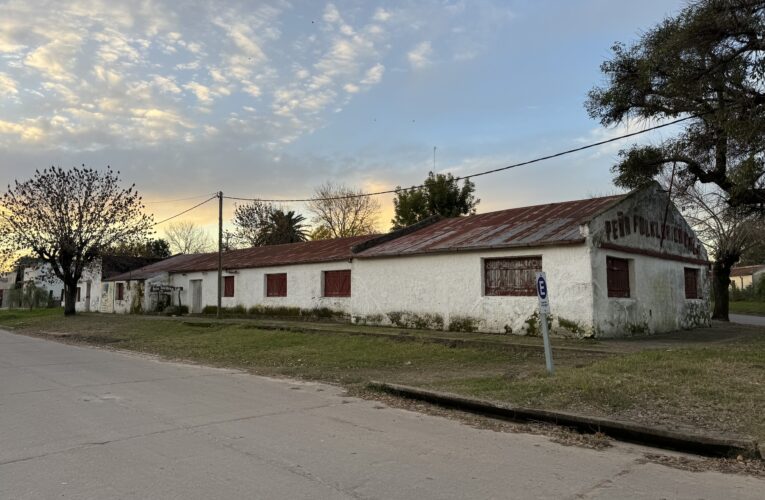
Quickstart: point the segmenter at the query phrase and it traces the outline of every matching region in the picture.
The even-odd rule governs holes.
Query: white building
[[[737,289],[743,290],[758,283],[761,280],[765,278],[765,265],[753,265],[749,266],[739,266],[732,268],[730,276],[731,282],[730,286]]]
[[[542,270],[547,273],[552,313],[552,332],[569,336],[617,336],[661,332],[710,324],[707,255],[688,225],[657,183],[626,195],[526,207],[457,218],[429,221],[383,236],[349,238],[237,250],[224,254],[223,306],[277,311],[326,309],[348,316],[353,322],[411,327],[534,335],[538,333],[537,301],[534,288],[535,271]],[[217,254],[203,254],[169,266],[165,284],[180,290],[180,300],[196,313],[217,303]]]
[[[0,273],[0,308],[7,308],[9,305],[9,296],[10,290],[14,289],[16,285],[17,274],[14,270],[13,272]]]
[[[44,289],[48,292],[50,303],[60,303],[63,299],[63,282],[55,276],[49,264],[40,261],[24,268],[23,273],[23,284],[32,283],[37,287]]]
[[[140,257],[105,255],[95,261],[85,268],[77,286],[75,308],[76,312],[97,312],[102,311],[102,283],[111,277],[128,272],[157,261],[154,259]]]

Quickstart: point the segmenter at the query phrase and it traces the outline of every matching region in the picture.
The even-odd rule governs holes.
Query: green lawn
[[[765,301],[742,301],[738,302],[729,302],[729,309],[730,313],[746,314],[761,315],[765,315]]]
[[[748,327],[723,325],[715,328],[740,328],[746,335],[734,343],[685,348],[681,345],[624,354],[600,354],[563,351],[556,355],[556,376],[546,376],[542,350],[500,350],[488,348],[453,348],[436,344],[349,335],[345,333],[260,330],[253,323],[191,323],[180,320],[93,314],[64,318],[59,310],[0,311],[0,327],[11,327],[28,334],[48,334],[70,341],[104,345],[219,366],[243,368],[258,374],[296,377],[338,383],[350,388],[359,388],[372,379],[426,387],[532,407],[558,409],[622,418],[649,424],[750,435],[765,440],[765,333]]]

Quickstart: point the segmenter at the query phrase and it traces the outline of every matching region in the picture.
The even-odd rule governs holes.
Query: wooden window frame
[[[607,292],[609,298],[632,298],[631,260],[618,257],[606,256],[606,270]]]
[[[288,291],[288,286],[287,273],[269,273],[265,275],[266,297],[287,297]],[[274,287],[272,290],[272,284]]]
[[[351,297],[352,290],[351,285],[352,274],[350,269],[341,270],[322,271],[322,296],[325,297],[338,298]],[[347,289],[341,286],[338,290],[329,290],[327,286],[328,280],[328,276],[342,276],[347,275]]]
[[[483,279],[483,290],[484,296],[510,296],[529,297],[536,296],[536,272],[543,270],[543,259],[541,255],[503,257],[482,259]],[[500,275],[504,271],[507,275],[507,281],[517,281],[516,285],[502,285],[494,282],[502,278],[494,279],[489,274],[498,270]],[[503,262],[508,266],[503,269],[494,269],[490,267],[499,265]],[[524,261],[529,262],[533,261],[535,265],[521,267]],[[517,273],[517,278],[512,276]]]
[[[123,283],[116,283],[115,290],[115,300],[121,301],[125,300],[124,298],[125,284]]]
[[[235,276],[223,276],[223,298],[233,298],[235,295]]]
[[[700,270],[697,268],[689,268],[685,267],[684,270],[684,283],[685,299],[700,299],[699,286],[699,282]],[[693,276],[692,281],[693,282],[691,287],[689,287],[689,276]]]
[[[77,286],[76,289],[77,289],[76,294],[76,302],[81,302],[81,287]]]

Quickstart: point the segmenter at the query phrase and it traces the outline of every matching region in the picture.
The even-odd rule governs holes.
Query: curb
[[[372,381],[367,384],[370,388],[411,399],[423,401],[442,406],[492,417],[496,417],[517,421],[543,422],[572,428],[585,433],[600,432],[618,440],[678,451],[716,457],[736,457],[740,455],[747,458],[763,459],[756,440],[731,437],[685,433],[656,428],[629,422],[562,412],[519,407],[459,396],[453,394],[382,382]]]

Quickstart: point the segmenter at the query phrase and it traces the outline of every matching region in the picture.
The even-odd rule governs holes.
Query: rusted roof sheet
[[[206,254],[180,254],[143,267],[106,278],[104,281],[119,281],[142,280],[149,279],[162,273],[170,271],[175,267],[192,261]]]
[[[352,257],[351,247],[378,235],[363,236],[278,245],[274,245],[229,251],[223,254],[223,269],[239,269],[338,261],[346,260]],[[218,269],[218,253],[209,253],[200,255],[172,267],[169,271],[178,272],[208,271]]]
[[[583,241],[579,226],[623,199],[627,195],[619,195],[566,202],[524,207],[456,218],[444,219],[414,232],[359,252],[356,257],[380,257],[514,247],[529,247],[573,243]]]
[[[743,276],[748,276],[760,271],[765,271],[765,264],[761,265],[756,265],[746,266],[732,267],[730,276],[734,277]]]

